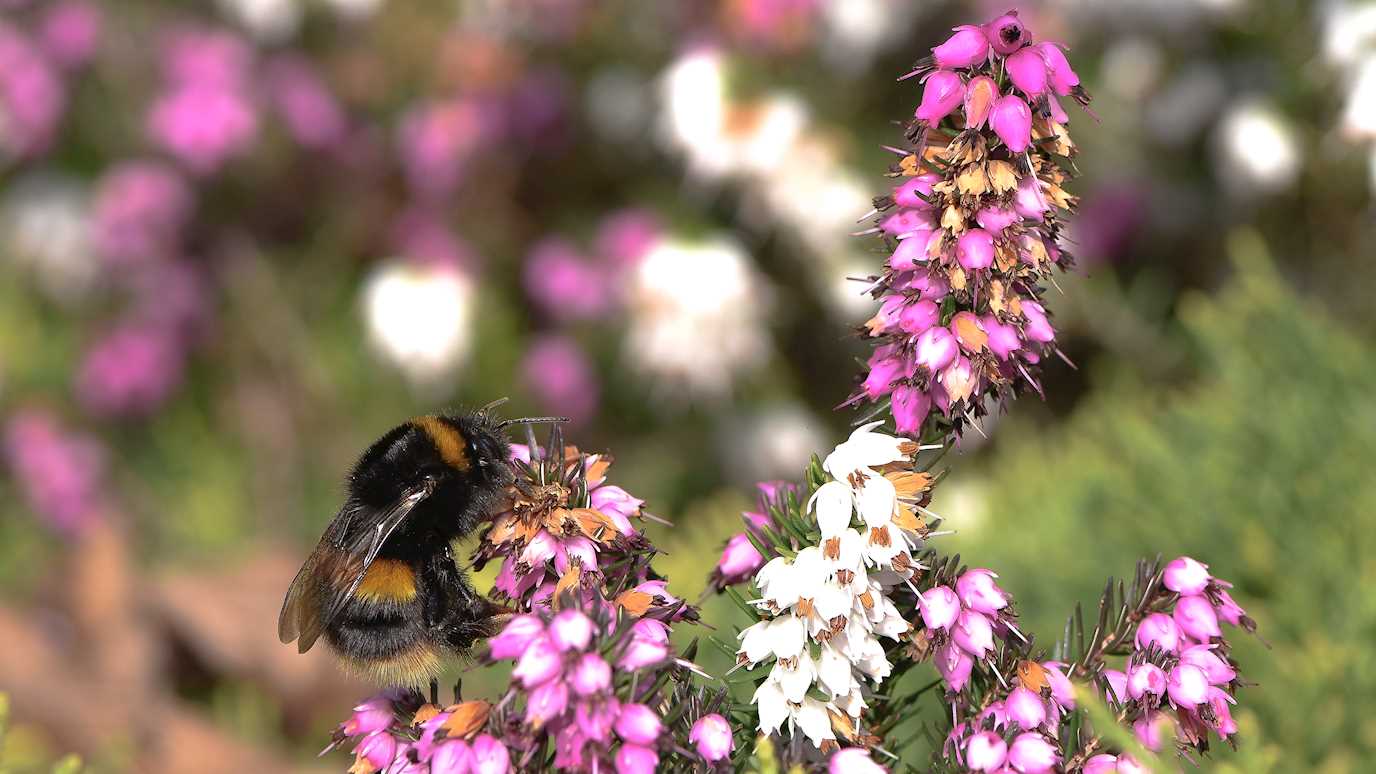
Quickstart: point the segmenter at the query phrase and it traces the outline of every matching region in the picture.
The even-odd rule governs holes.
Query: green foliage
[[[1241,754],[1223,757],[1229,770],[1360,770],[1376,751],[1376,726],[1368,719],[1376,701],[1376,557],[1376,478],[1370,470],[1376,447],[1376,351],[1284,286],[1253,238],[1234,237],[1236,277],[1217,297],[1192,296],[1182,305],[1180,318],[1196,350],[1198,378],[1193,386],[1165,393],[1138,376],[1116,374],[1061,427],[1041,434],[1003,427],[1003,439],[1018,439],[997,453],[987,476],[987,516],[974,533],[959,537],[967,561],[996,569],[1047,647],[1075,601],[1092,602],[1108,573],[1125,574],[1140,555],[1191,555],[1209,564],[1213,574],[1236,583],[1235,597],[1257,620],[1266,644],[1238,632],[1236,654],[1246,678],[1260,685],[1240,691]]]

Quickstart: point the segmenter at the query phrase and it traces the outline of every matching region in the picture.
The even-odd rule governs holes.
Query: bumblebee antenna
[[[510,398],[508,397],[501,397],[490,402],[477,411],[483,414],[489,413],[491,410],[509,402]]]
[[[568,417],[547,416],[543,417],[532,417],[509,419],[498,422],[497,426],[499,429],[510,425],[527,424],[548,423],[561,423],[570,421]]]

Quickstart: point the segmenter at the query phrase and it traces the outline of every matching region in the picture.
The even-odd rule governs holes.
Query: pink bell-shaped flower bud
[[[964,83],[958,74],[949,70],[937,70],[926,77],[921,104],[915,112],[915,118],[928,124],[935,125],[957,108],[962,102],[964,91]]]
[[[1071,67],[1061,45],[1053,42],[1043,42],[1035,47],[1041,54],[1049,73],[1050,84],[1055,93],[1062,96],[1068,96],[1080,83],[1080,79]]]
[[[500,633],[489,640],[490,655],[492,659],[499,660],[516,658],[525,653],[531,642],[544,633],[544,624],[537,616],[529,614],[515,616],[509,621]]]
[[[1137,700],[1148,694],[1157,696],[1163,695],[1166,689],[1166,675],[1160,667],[1149,663],[1145,663],[1131,667],[1128,672],[1127,692],[1132,699]]]
[[[912,435],[920,430],[931,409],[931,399],[927,392],[912,386],[904,385],[895,389],[892,395],[892,411],[897,432],[901,435]]]
[[[728,540],[715,569],[721,578],[721,582],[728,585],[740,582],[752,576],[764,563],[761,555],[745,533],[737,533]]]
[[[1208,644],[1201,644],[1188,647],[1183,650],[1180,657],[1180,662],[1194,665],[1202,669],[1211,685],[1222,685],[1232,682],[1236,677],[1236,671],[1227,661],[1214,652],[1216,646]]]
[[[961,266],[968,271],[973,271],[987,268],[993,264],[995,254],[993,236],[982,228],[968,229],[960,236],[957,243],[956,256]]]
[[[1044,219],[1044,214],[1051,208],[1042,192],[1039,179],[1032,173],[1020,179],[1013,203],[1016,213],[1023,218],[1039,222]]]
[[[952,640],[957,646],[969,653],[976,659],[982,659],[994,646],[992,625],[987,617],[980,613],[970,610],[963,610],[958,617],[955,625],[951,632]]]
[[[1197,641],[1206,642],[1211,638],[1221,636],[1217,615],[1212,603],[1205,597],[1197,595],[1180,597],[1173,612],[1173,619],[1183,634]]]
[[[954,335],[945,327],[935,326],[923,332],[918,338],[916,344],[916,366],[928,374],[936,373],[951,364],[958,355],[958,344]]]
[[[1008,56],[1005,62],[1006,70],[1014,86],[1020,90],[1030,99],[1035,99],[1048,91],[1048,67],[1038,48],[1029,46],[1021,49]]]
[[[549,626],[549,632],[550,640],[558,651],[562,653],[571,650],[582,650],[586,648],[591,639],[593,632],[593,625],[591,620],[579,610],[569,609],[561,612],[554,617]]]
[[[937,324],[940,318],[940,311],[935,302],[927,300],[919,300],[906,306],[898,315],[898,327],[906,333],[913,335],[918,335]]]
[[[539,728],[563,714],[568,706],[569,694],[568,686],[563,680],[553,679],[539,685],[529,693],[524,717],[525,722]]]
[[[976,214],[976,221],[981,228],[993,235],[997,236],[1010,225],[1019,221],[1020,217],[1014,208],[998,205],[989,205],[980,209]]]
[[[615,760],[615,771],[619,774],[653,774],[657,769],[659,761],[658,753],[651,748],[635,744],[625,744],[618,750]]]
[[[952,402],[966,400],[977,390],[980,379],[975,372],[973,365],[967,357],[960,355],[945,369],[941,373],[939,380],[948,400]]]
[[[1063,666],[1060,662],[1048,661],[1041,664],[1045,671],[1053,699],[1062,709],[1073,710],[1076,705],[1074,687],[1063,671]]]
[[[915,269],[917,264],[926,262],[928,258],[928,246],[935,235],[939,239],[940,232],[924,227],[909,232],[899,239],[899,243],[889,261],[889,265],[896,271],[907,271]]]
[[[1173,734],[1174,723],[1165,712],[1156,711],[1135,721],[1133,725],[1133,732],[1138,741],[1149,750],[1156,752],[1161,750],[1165,740]]]
[[[529,690],[547,682],[562,672],[562,657],[548,636],[542,635],[532,640],[527,648],[518,660],[512,674],[513,678],[521,680],[523,687]]]
[[[994,104],[1000,96],[996,82],[990,77],[986,75],[981,75],[971,79],[966,85],[963,100],[963,109],[965,121],[965,129],[970,130],[977,130],[983,127],[987,120]]]
[[[384,770],[391,764],[395,756],[397,745],[397,739],[386,731],[376,731],[364,737],[355,749],[356,758],[363,759],[374,766],[374,770]]]
[[[1105,698],[1118,703],[1124,703],[1128,700],[1127,685],[1127,675],[1123,671],[1111,669],[1104,669],[1102,674],[1110,689]]]
[[[993,615],[1007,606],[1008,602],[1007,595],[996,583],[997,575],[988,569],[974,568],[963,573],[957,581],[956,589],[963,606],[986,614]]]
[[[609,687],[611,682],[611,666],[596,652],[585,654],[575,663],[570,678],[570,682],[576,694],[586,697],[601,693]]]
[[[1006,743],[1000,736],[988,731],[983,731],[972,735],[966,743],[965,752],[966,752],[965,765],[972,771],[994,772],[1002,768],[1007,758],[1008,747]]]
[[[472,757],[472,774],[505,774],[509,771],[510,759],[508,750],[501,741],[487,734],[481,734],[471,743]]]
[[[1064,124],[1069,121],[1069,116],[1063,108],[1058,100],[1054,95],[1046,94],[1047,106],[1051,120],[1058,124]]]
[[[988,41],[996,53],[1006,56],[1020,49],[1030,41],[1030,34],[1019,18],[1016,9],[1005,14],[984,25],[984,30]]]
[[[925,228],[930,229],[933,225],[927,210],[903,209],[889,216],[882,221],[879,226],[882,232],[895,236],[900,236]]]
[[[968,681],[972,671],[974,662],[970,656],[951,641],[936,651],[935,666],[950,692],[960,692]]]
[[[1039,694],[1023,686],[1019,685],[1010,692],[1005,702],[1005,707],[1009,718],[1024,730],[1034,730],[1042,725],[1046,720],[1048,715],[1045,702]]]
[[[1172,669],[1167,679],[1167,693],[1172,702],[1178,707],[1192,708],[1207,700],[1209,685],[1206,675],[1200,668],[1191,664],[1179,663]]]
[[[1208,692],[1208,702],[1215,718],[1213,728],[1220,736],[1225,738],[1237,732],[1238,727],[1231,715],[1230,706],[1235,700],[1226,692],[1216,687],[1211,687]]]
[[[1173,560],[1166,565],[1163,572],[1163,584],[1170,590],[1183,595],[1193,595],[1202,594],[1206,588],[1211,578],[1208,572],[1207,566],[1189,557],[1182,556]]]
[[[1220,619],[1234,626],[1248,627],[1252,625],[1246,614],[1245,610],[1238,605],[1226,590],[1219,590],[1216,595],[1219,601],[1217,611]]]
[[[925,626],[930,630],[947,630],[955,623],[960,613],[960,602],[956,592],[947,586],[941,585],[932,588],[922,593],[918,600],[921,615]]]
[[[1180,638],[1179,628],[1171,617],[1162,613],[1154,613],[1141,620],[1135,635],[1135,641],[1137,648],[1144,649],[1154,644],[1168,652],[1175,652],[1179,646]]]
[[[992,108],[989,121],[991,126],[998,137],[1012,153],[1021,153],[1027,150],[1031,143],[1032,114],[1027,102],[1019,96],[1009,94],[999,99]]]
[[[917,210],[930,210],[931,206],[929,200],[932,195],[932,186],[941,180],[941,176],[931,173],[925,173],[909,178],[903,183],[893,189],[893,199],[898,206]]]
[[[987,346],[1001,360],[1008,360],[1011,353],[1021,348],[1022,342],[1017,330],[1014,326],[1002,323],[993,315],[986,315],[979,320],[988,337]]]
[[[1027,732],[1016,737],[1009,750],[1008,761],[1013,768],[1024,774],[1040,774],[1054,770],[1059,762],[1059,758],[1056,747],[1045,739],[1041,734],[1034,732]]]
[[[351,717],[343,723],[341,730],[348,737],[360,736],[391,727],[395,720],[395,715],[392,703],[386,696],[375,696],[354,707]]]
[[[614,726],[617,735],[630,744],[651,745],[657,740],[662,730],[662,723],[658,714],[645,704],[629,703],[623,705]]]
[[[1055,333],[1046,316],[1044,309],[1039,303],[1031,301],[1022,301],[1021,306],[1026,323],[1024,327],[1024,333],[1028,340],[1046,343],[1053,341],[1055,337]]]
[[[828,762],[828,774],[887,774],[887,770],[872,759],[868,750],[857,747],[847,747],[839,750],[832,755]]]
[[[700,717],[691,727],[689,740],[695,747],[699,755],[709,763],[714,763],[728,757],[735,747],[731,727],[720,714],[712,713]]]
[[[1116,774],[1117,770],[1118,757],[1110,754],[1099,754],[1091,757],[1086,761],[1081,771],[1085,774]]]
[[[589,494],[591,507],[613,518],[621,532],[634,535],[634,528],[627,529],[630,525],[629,518],[639,513],[644,500],[631,495],[619,486],[611,485],[603,485],[595,488]]]
[[[933,60],[938,68],[948,69],[972,67],[986,61],[988,54],[989,42],[983,30],[975,25],[964,25],[954,28],[954,34],[941,44],[932,49]]]
[[[873,399],[881,397],[892,391],[893,383],[904,374],[905,367],[902,361],[896,357],[886,357],[875,360],[871,358],[870,370],[862,384],[862,388],[867,396]]]
[[[919,271],[907,285],[908,289],[916,291],[922,300],[941,301],[949,292],[950,288],[946,280],[938,276]]]

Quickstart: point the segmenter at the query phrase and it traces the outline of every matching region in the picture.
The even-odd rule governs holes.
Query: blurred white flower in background
[[[736,376],[762,365],[771,350],[763,322],[769,306],[768,292],[743,249],[730,239],[720,238],[696,242],[666,239],[651,247],[630,278],[627,292],[630,317],[626,343],[628,358],[637,369],[652,374],[663,388],[684,397],[720,398],[729,392]]]
[[[389,259],[374,270],[362,288],[362,304],[370,342],[378,353],[400,370],[417,389],[434,392],[449,388],[446,381],[457,373],[471,353],[474,288],[471,279],[458,267],[438,262],[422,263],[399,259]]]
[[[1370,186],[1376,191],[1376,3],[1327,2],[1323,6],[1325,55],[1341,74],[1348,90],[1341,128],[1343,135],[1353,142],[1366,143],[1369,147]]]
[[[1243,197],[1283,190],[1293,185],[1300,170],[1302,160],[1294,129],[1284,116],[1268,102],[1254,98],[1243,98],[1229,106],[1215,130],[1216,163],[1220,178],[1234,194]]]
[[[287,40],[295,34],[300,25],[303,13],[300,0],[219,0],[218,4],[224,14],[245,28],[255,38],[266,43],[277,43]]]
[[[903,39],[912,26],[913,18],[923,10],[920,3],[914,3],[907,0],[827,0],[820,9],[824,25],[823,54],[829,64],[856,75],[864,75],[876,54]]]
[[[822,447],[826,433],[814,414],[798,403],[790,402],[766,406],[754,415],[736,417],[726,424],[719,442],[729,473],[741,483],[794,478],[807,466],[815,449]]]
[[[330,7],[342,17],[358,20],[372,16],[381,6],[385,0],[323,0],[324,4]]]
[[[32,272],[43,291],[55,300],[64,303],[74,303],[84,297],[96,279],[100,269],[90,239],[90,197],[88,188],[76,180],[40,171],[8,183],[4,199],[0,203],[0,238],[4,245],[0,255],[7,254]]]

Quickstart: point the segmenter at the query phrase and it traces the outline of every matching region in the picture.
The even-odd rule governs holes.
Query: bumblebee
[[[414,418],[386,433],[364,452],[347,479],[347,499],[290,585],[277,624],[282,643],[296,642],[300,653],[308,651],[322,634],[348,670],[386,685],[420,686],[435,679],[446,656],[467,652],[476,641],[493,633],[503,609],[476,591],[454,559],[451,543],[472,532],[514,477],[504,427],[510,424],[560,420],[552,417],[496,421],[488,414],[493,404],[481,410],[458,415],[431,415]]]

